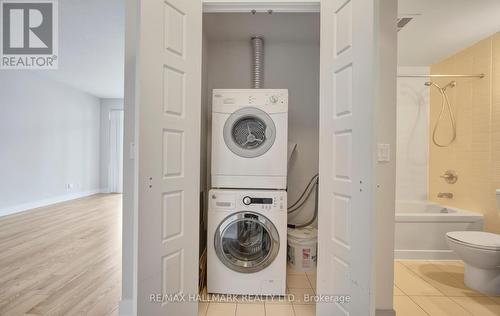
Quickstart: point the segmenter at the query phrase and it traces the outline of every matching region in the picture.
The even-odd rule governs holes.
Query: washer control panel
[[[281,211],[285,210],[286,206],[286,201],[285,197],[281,194],[267,194],[263,195],[260,191],[259,193],[250,194],[242,196],[240,196],[240,202],[242,207],[247,210],[254,210],[267,211],[276,210]]]
[[[286,197],[286,191],[258,191],[236,190],[211,190],[209,197],[210,196],[212,207],[216,209],[225,209],[235,211],[247,210],[254,211],[286,211],[287,204]]]
[[[267,205],[265,204],[270,205],[274,204],[273,202],[273,198],[268,198],[254,197],[247,196],[243,197],[242,201],[244,205],[258,204]]]

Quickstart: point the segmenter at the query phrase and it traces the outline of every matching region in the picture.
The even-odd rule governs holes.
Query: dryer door
[[[252,212],[243,211],[230,215],[222,221],[215,232],[214,243],[216,254],[223,264],[233,271],[244,273],[252,273],[260,271],[264,269],[272,263],[278,254],[280,245],[279,240],[279,234],[275,226],[269,219],[262,215]]]
[[[276,127],[271,117],[265,112],[259,109],[251,107],[246,107],[232,113],[226,121],[224,126],[223,135],[226,146],[235,154],[241,157],[252,158],[260,156],[267,152],[273,146],[276,136]]]

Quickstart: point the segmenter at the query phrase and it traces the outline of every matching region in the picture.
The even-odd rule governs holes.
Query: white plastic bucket
[[[295,272],[308,272],[316,270],[317,252],[317,229],[309,226],[302,228],[288,228],[287,249],[287,258],[290,269]]]

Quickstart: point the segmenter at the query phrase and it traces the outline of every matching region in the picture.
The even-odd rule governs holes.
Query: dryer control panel
[[[272,112],[277,111],[279,112],[286,111],[288,104],[288,90],[284,89],[213,89],[213,101],[212,105],[214,110],[224,112],[224,109],[230,109],[234,107],[244,107],[248,106],[259,107],[263,106]]]
[[[213,209],[224,209],[236,211],[244,210],[257,211],[286,211],[287,204],[286,195],[286,191],[270,191],[264,190],[260,191],[240,190],[217,190],[210,190],[210,202]]]

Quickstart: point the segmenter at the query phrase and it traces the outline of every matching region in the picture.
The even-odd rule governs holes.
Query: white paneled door
[[[137,315],[163,315],[197,315],[197,302],[189,300],[198,293],[198,251],[200,152],[202,6],[201,0],[141,0],[140,5],[139,86],[139,191],[138,240]]]
[[[320,181],[319,210],[318,293],[321,300],[317,306],[317,316],[338,315],[367,316],[374,314],[372,293],[373,239],[372,170],[374,86],[374,62],[375,58],[374,31],[375,0],[321,0],[321,55],[320,108],[320,159],[319,163]],[[341,295],[350,296],[350,302],[342,302]]]

